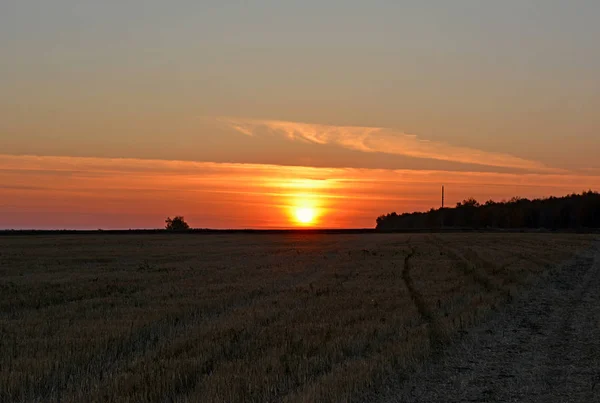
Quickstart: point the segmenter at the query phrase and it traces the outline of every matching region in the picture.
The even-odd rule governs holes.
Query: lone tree
[[[189,229],[190,228],[189,224],[185,221],[183,216],[177,216],[172,219],[169,217],[165,220],[166,226],[165,225],[166,230],[171,231],[185,231]]]

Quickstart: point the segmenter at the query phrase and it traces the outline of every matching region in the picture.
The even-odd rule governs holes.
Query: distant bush
[[[432,209],[428,212],[406,213],[399,215],[394,212],[377,218],[377,229],[384,230],[428,228],[439,228],[440,226],[461,228],[503,228],[508,229],[531,228],[544,228],[549,230],[591,228],[600,228],[600,193],[594,192],[590,190],[581,194],[573,194],[562,197],[554,197],[530,200],[525,198],[514,197],[508,201],[496,202],[490,200],[482,204],[472,198],[457,203],[456,208]]]
[[[166,224],[165,229],[169,231],[184,231],[189,230],[190,227],[186,221],[185,221],[183,216],[177,216],[172,219],[169,216],[165,221]]]

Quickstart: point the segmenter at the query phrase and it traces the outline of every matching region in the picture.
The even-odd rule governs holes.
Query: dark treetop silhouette
[[[173,231],[185,231],[189,229],[190,227],[187,222],[186,223],[183,216],[177,216],[172,219],[169,217],[165,220],[166,226],[165,225],[166,230]]]
[[[530,200],[513,196],[509,201],[497,202],[490,200],[482,204],[471,198],[458,203],[455,208],[432,209],[428,212],[406,213],[399,215],[394,212],[377,218],[377,230],[388,230],[426,228],[453,227],[482,228],[503,228],[507,229],[526,228],[544,228],[553,230],[566,229],[600,228],[600,193],[589,190],[580,194],[573,194],[562,197],[554,197]]]

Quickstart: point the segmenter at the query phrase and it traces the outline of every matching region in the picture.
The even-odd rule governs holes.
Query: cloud
[[[140,159],[0,155],[0,228],[115,228],[160,227],[167,215],[184,214],[194,226],[222,228],[272,228],[289,226],[288,208],[307,202],[321,209],[323,227],[366,227],[374,225],[374,220],[380,213],[426,210],[439,205],[440,185],[445,184],[448,205],[471,196],[479,200],[560,195],[590,189],[600,189],[600,176],[535,173],[455,172],[425,170],[396,170],[353,168],[323,168],[261,164],[223,163]]]
[[[338,145],[345,148],[364,152],[393,154],[416,158],[427,159],[495,167],[519,169],[542,172],[560,172],[560,170],[548,167],[542,163],[502,153],[491,152],[468,147],[456,146],[445,143],[421,139],[415,135],[407,134],[385,128],[374,127],[340,126],[273,120],[265,120],[230,118],[219,118],[219,122],[227,124],[231,128],[242,134],[253,136],[262,134],[281,135],[293,140],[299,140],[321,145],[328,144]]]

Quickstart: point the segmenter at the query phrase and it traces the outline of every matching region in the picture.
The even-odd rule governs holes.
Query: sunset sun
[[[302,208],[297,208],[295,211],[295,216],[298,222],[302,224],[309,224],[313,223],[315,216],[315,211],[313,208],[307,207],[300,207]]]

